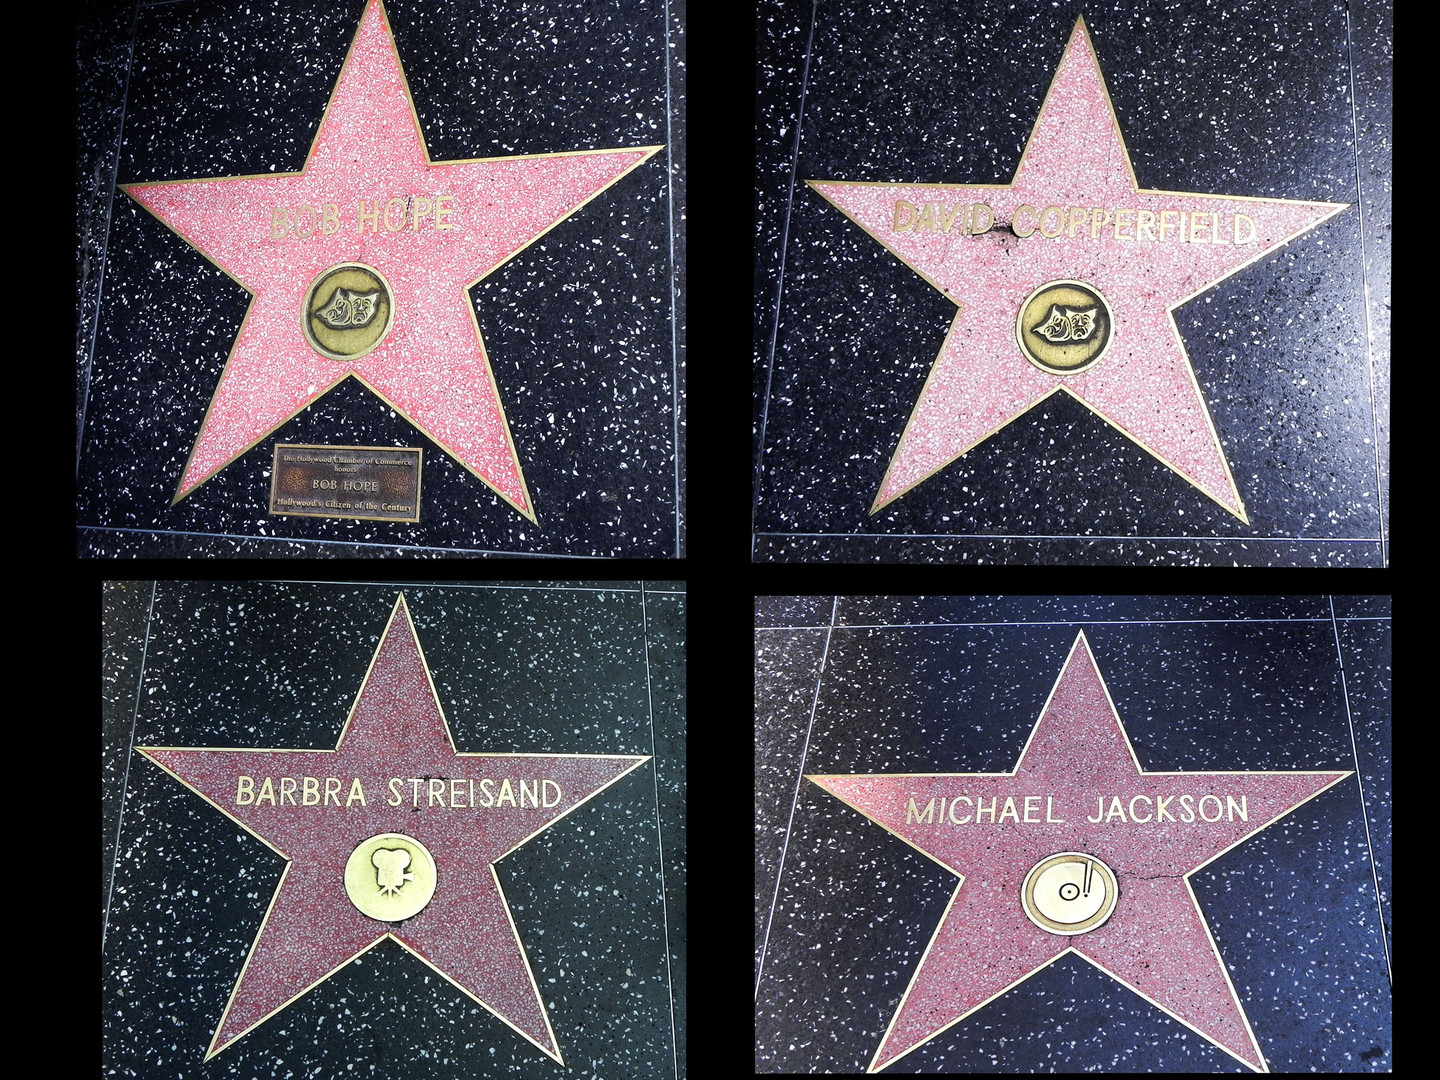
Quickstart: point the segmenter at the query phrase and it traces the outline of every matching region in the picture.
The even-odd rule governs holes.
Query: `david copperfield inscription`
[[[305,165],[299,173],[129,184],[123,190],[254,295],[176,485],[176,503],[348,377],[357,379],[532,522],[536,515],[468,290],[657,152],[654,146],[435,162],[429,156],[382,3],[369,0]]]
[[[1013,178],[1008,184],[932,184],[811,180],[810,186],[957,305],[958,311],[894,450],[870,510],[874,514],[1053,394],[1068,393],[1239,519],[1248,523],[1247,513],[1172,314],[1177,307],[1341,211],[1343,204],[1142,189],[1137,181],[1083,17],[1077,20]]]
[[[1341,780],[1350,772],[1154,773],[1142,770],[1082,632],[1075,643],[1011,774],[812,775],[807,778],[955,874],[960,881],[870,1063],[869,1072],[883,1069],[1066,953],[1075,952],[1254,1070],[1266,1071],[1266,1062],[1188,880],[1191,874]]]
[[[457,753],[402,595],[396,602],[335,750],[139,748],[139,752],[286,859],[286,865],[205,1056],[209,1058],[382,940],[394,940],[561,1065],[560,1048],[496,873],[495,863],[648,760],[643,756],[530,753]],[[545,982],[563,980],[562,973],[547,973]]]

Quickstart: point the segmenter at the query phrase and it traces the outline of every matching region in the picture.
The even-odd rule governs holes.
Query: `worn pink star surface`
[[[1068,952],[1086,959],[1256,1071],[1269,1071],[1189,883],[1189,875],[1352,773],[1348,772],[1218,773],[1159,773],[1142,771],[1082,632],[1077,638],[1012,774],[810,775],[812,781],[954,873],[961,880],[867,1071],[879,1071]],[[1118,882],[1118,899],[1108,922],[1073,936],[1051,933],[1025,914],[1021,889],[1033,867],[1057,853],[1082,853],[1104,861]]]
[[[495,869],[496,862],[643,763],[647,756],[456,752],[402,594],[398,599],[334,751],[138,748],[141,753],[288,860],[206,1056],[215,1054],[385,938],[396,941],[556,1061],[564,1062]],[[401,924],[384,923],[361,913],[348,897],[344,877],[348,857],[364,840],[385,833],[402,833],[422,843],[434,857],[438,885],[428,905]],[[316,781],[307,800],[305,778]]]
[[[1240,519],[1249,520],[1172,314],[1175,308],[1345,208],[1339,204],[1149,190],[1139,188],[1083,18],[1078,20],[1010,185],[922,184],[812,181],[810,185],[960,307],[905,427],[870,511],[878,511],[1054,393],[1070,394]],[[1112,337],[1102,357],[1085,369],[1061,374],[1031,362],[1017,342],[1017,316],[1028,297],[1046,283],[1078,281],[1098,291],[1113,311]],[[1028,324],[1018,332],[1028,338],[1038,330]]]
[[[125,191],[254,295],[176,490],[176,503],[348,376],[358,379],[533,522],[536,515],[467,290],[660,149],[646,147],[434,163],[428,155],[381,0],[369,1],[305,166],[300,173],[127,185]],[[327,268],[358,263],[379,270],[393,289],[393,326],[373,352],[337,360],[313,350],[302,331],[302,310],[309,287]]]

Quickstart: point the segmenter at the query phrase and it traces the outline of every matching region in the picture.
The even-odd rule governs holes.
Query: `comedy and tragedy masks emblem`
[[[1056,305],[1052,305],[1049,317],[1044,323],[1032,328],[1032,332],[1039,334],[1051,343],[1072,342],[1084,342],[1094,334],[1096,327],[1096,308],[1078,309]]]
[[[326,306],[315,312],[315,316],[331,329],[353,329],[366,326],[374,319],[377,309],[378,291],[361,294],[340,286]]]

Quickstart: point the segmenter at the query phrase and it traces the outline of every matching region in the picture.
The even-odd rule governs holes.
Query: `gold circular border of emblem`
[[[1061,852],[1045,857],[1028,872],[1021,889],[1022,905],[1026,915],[1037,926],[1050,933],[1065,936],[1073,936],[1093,930],[1104,924],[1114,911],[1119,895],[1118,881],[1112,869],[1103,861],[1092,854],[1079,852]],[[1106,901],[1093,915],[1079,923],[1067,924],[1050,919],[1037,909],[1032,901],[1032,889],[1037,878],[1048,869],[1060,862],[1087,861],[1094,864],[1097,873],[1103,877],[1107,893]]]
[[[328,359],[343,361],[355,360],[368,354],[384,342],[393,326],[395,312],[394,291],[387,278],[375,267],[360,262],[347,262],[331,266],[320,272],[307,289],[302,304],[300,315],[302,333],[312,349]],[[312,323],[314,316],[311,307],[317,292],[331,277],[348,270],[360,271],[372,275],[384,291],[385,317],[383,327],[369,344],[351,353],[336,352],[319,341]],[[354,330],[325,329],[328,335],[357,334],[362,330],[369,332],[373,328],[368,326]]]
[[[437,868],[432,854],[421,842],[406,834],[384,833],[369,837],[356,847],[347,861],[344,873],[345,890],[352,904],[364,915],[385,922],[396,922],[413,917],[426,907],[433,897],[437,883]],[[377,869],[370,860],[375,850],[388,847],[406,850],[411,855],[410,864],[403,870],[414,874],[413,881],[403,882],[397,895],[387,895],[382,892],[377,877]]]
[[[1113,310],[1107,298],[1094,286],[1082,281],[1070,279],[1059,279],[1042,284],[1030,294],[1020,306],[1015,325],[1016,342],[1022,353],[1031,364],[1048,374],[1063,376],[1078,374],[1095,366],[1109,350],[1115,338]],[[1031,305],[1043,294],[1051,290],[1079,289],[1095,297],[1103,308],[1105,338],[1089,355],[1083,355],[1084,351],[1079,345],[1047,345],[1032,344],[1026,336],[1027,330],[1042,320],[1048,312],[1030,313]],[[1050,353],[1058,353],[1068,359],[1071,355],[1080,355],[1080,359],[1072,361],[1068,367],[1046,362],[1035,351],[1042,349]],[[1079,349],[1080,354],[1072,354],[1067,351]],[[1051,303],[1066,303],[1063,299]]]

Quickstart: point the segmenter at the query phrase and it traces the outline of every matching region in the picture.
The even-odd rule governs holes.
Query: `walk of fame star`
[[[1194,872],[1353,773],[1349,772],[1161,773],[1142,770],[1082,631],[1078,636],[1012,774],[808,775],[810,780],[952,872],[961,879],[867,1071],[879,1071],[955,1024],[1048,964],[1073,951],[1256,1071],[1269,1070],[1188,879]]]
[[[399,596],[334,751],[296,750],[136,748],[288,861],[206,1054],[207,1060],[381,941],[394,940],[563,1066],[564,1062],[494,864],[646,761],[648,756],[500,753],[457,753],[404,599]]]
[[[1078,18],[1011,183],[987,185],[806,181],[816,190],[959,307],[957,313],[903,432],[870,510],[877,512],[1053,394],[1068,393],[1248,525],[1249,520],[1172,314],[1177,307],[1346,208],[1340,204],[1140,189],[1083,18]]]
[[[123,185],[122,189],[254,295],[173,496],[175,504],[347,377],[359,380],[531,521],[537,518],[467,290],[661,149],[655,146],[434,163],[429,157],[381,0],[369,0],[304,168],[299,173]]]

